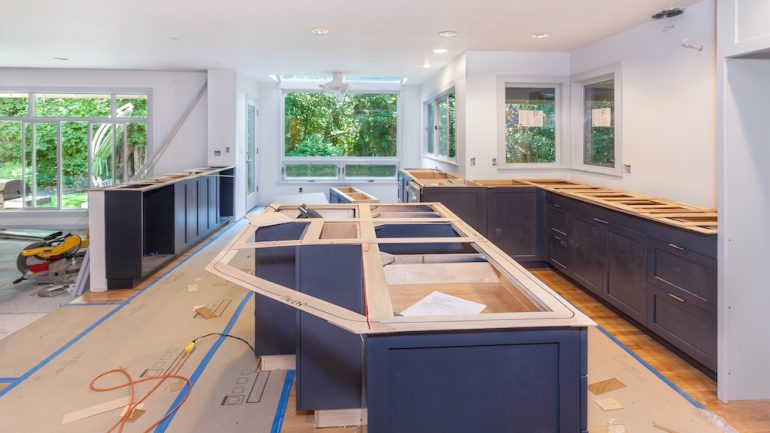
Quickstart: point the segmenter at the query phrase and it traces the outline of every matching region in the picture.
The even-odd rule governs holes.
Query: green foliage
[[[592,126],[591,118],[593,109],[608,108],[612,108],[612,125],[614,125],[614,103],[611,101],[594,101],[586,103],[585,113],[584,140],[585,146],[584,164],[614,167],[615,163],[615,148],[614,144],[615,132],[615,127],[596,127]]]
[[[88,135],[89,121],[71,121],[31,123],[19,121],[0,121],[0,179],[21,179],[23,160],[27,168],[25,181],[32,188],[32,161],[34,148],[36,187],[38,196],[52,196],[54,200],[45,206],[56,206],[55,199],[57,186],[57,144],[60,124],[61,134],[63,208],[79,207],[85,197],[81,192],[89,187],[88,172]],[[56,117],[110,117],[110,97],[89,96],[85,97],[48,97],[40,95],[35,102],[37,116]],[[122,135],[124,126],[105,123],[92,123],[93,143],[93,173],[96,183],[112,178],[111,171],[113,148],[113,130]],[[147,145],[147,124],[142,121],[127,124],[128,168],[129,174],[133,174],[146,161]],[[118,117],[147,118],[147,97],[125,97],[116,99]],[[23,117],[27,115],[28,98],[0,96],[0,116],[13,117]],[[25,130],[26,142],[26,153],[22,159],[22,124]]]
[[[286,177],[293,178],[307,178],[330,177],[337,177],[337,165],[321,164],[291,164],[285,166],[286,173]]]
[[[505,116],[506,127],[506,163],[552,163],[556,161],[555,128],[555,104],[519,104],[507,103]],[[544,127],[519,126],[519,110],[544,111]]]
[[[346,94],[341,101],[328,94],[317,92],[289,92],[285,96],[286,145],[285,156],[343,156],[366,157],[395,157],[397,150],[397,94]]]
[[[345,174],[347,178],[354,177],[392,177],[396,176],[396,165],[392,164],[388,165],[353,164],[352,164],[345,165]]]

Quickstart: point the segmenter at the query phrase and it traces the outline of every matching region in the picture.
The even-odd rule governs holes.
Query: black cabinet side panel
[[[132,288],[141,278],[142,268],[143,247],[142,242],[143,223],[142,212],[142,193],[137,191],[105,191],[105,261],[108,289]]]
[[[175,250],[175,212],[174,208],[175,200],[175,189],[173,185],[165,186],[164,187],[144,192],[143,210],[144,236],[144,245],[143,252],[148,254],[152,253],[165,254],[174,254]]]

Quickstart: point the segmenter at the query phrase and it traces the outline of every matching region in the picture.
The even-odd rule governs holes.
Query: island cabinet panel
[[[535,188],[510,187],[512,188],[498,187],[487,189],[487,206],[486,237],[511,257],[520,262],[544,261],[543,246],[543,194]]]
[[[422,202],[440,202],[461,219],[470,225],[477,231],[483,235],[486,233],[486,221],[487,207],[486,202],[487,192],[487,188],[483,187],[458,187],[423,187],[420,200]]]
[[[255,310],[255,334],[254,347],[256,356],[271,355],[292,355],[296,353],[296,309],[263,296],[255,296],[254,302]],[[255,276],[289,288],[296,289],[296,247],[281,247],[268,249],[255,249]],[[260,228],[256,231],[255,238],[256,242],[267,241],[298,240],[307,226],[303,224],[285,224]]]
[[[647,276],[646,267],[647,263],[646,242],[646,236],[638,232],[620,227],[610,226],[607,232],[607,265],[608,280],[606,294],[606,300],[640,323],[645,323],[647,302]]]
[[[121,194],[105,194],[104,206],[105,220],[109,222],[105,226],[105,243],[108,249],[105,255],[105,260],[108,288],[131,288],[142,276],[143,242],[142,244],[143,218],[142,193],[133,191],[121,191]]]
[[[297,323],[297,409],[302,410],[345,409],[362,407],[362,357],[363,343],[361,337],[333,325],[324,320],[304,312],[299,312]],[[319,245],[301,247],[298,252],[297,280],[299,291],[358,313],[365,314],[362,260],[362,250],[360,245]]]
[[[607,272],[607,227],[605,223],[597,221],[599,218],[575,214],[572,219],[570,275],[585,287],[597,295],[602,296],[606,290]]]
[[[531,432],[586,432],[587,373],[586,368],[586,329],[571,329],[494,331],[490,332],[441,332],[410,335],[369,335],[366,340],[368,427],[369,433],[508,433],[512,431]]]

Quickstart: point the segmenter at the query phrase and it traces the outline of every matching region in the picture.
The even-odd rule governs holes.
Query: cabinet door
[[[569,271],[569,244],[567,239],[562,235],[551,233],[548,234],[548,253],[549,263],[556,268],[566,273]]]
[[[650,287],[649,311],[647,325],[651,330],[663,338],[712,370],[716,370],[717,364],[717,322],[716,315],[707,312],[691,304],[685,299],[670,292]]]
[[[506,253],[518,261],[527,261],[538,260],[538,236],[540,224],[537,209],[537,193],[535,189],[523,188],[490,188],[487,192],[487,224],[486,237]]]
[[[607,226],[595,219],[573,214],[571,232],[571,259],[570,268],[572,277],[574,278],[588,289],[599,296],[603,296],[606,286],[607,264]]]
[[[198,183],[197,179],[185,181],[186,193],[186,211],[185,215],[186,223],[186,243],[189,244],[195,242],[198,238],[199,231],[198,226]]]
[[[610,226],[607,233],[607,265],[608,279],[606,300],[642,324],[645,321],[647,299],[646,268],[647,263],[646,254],[646,235],[622,228]]]

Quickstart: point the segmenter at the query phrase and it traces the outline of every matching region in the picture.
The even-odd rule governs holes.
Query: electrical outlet
[[[497,158],[492,158],[492,166],[497,166]]]
[[[298,190],[299,193],[302,193],[303,191],[303,187],[299,187]]]
[[[470,164],[471,166],[475,166],[476,164],[476,158],[474,157],[470,159]]]
[[[230,147],[226,147],[225,150],[226,153],[230,153]]]
[[[214,155],[218,157],[221,156],[221,151],[219,150],[215,150],[214,153]]]
[[[631,174],[632,172],[632,168],[631,164],[624,164],[624,172],[627,174]]]

